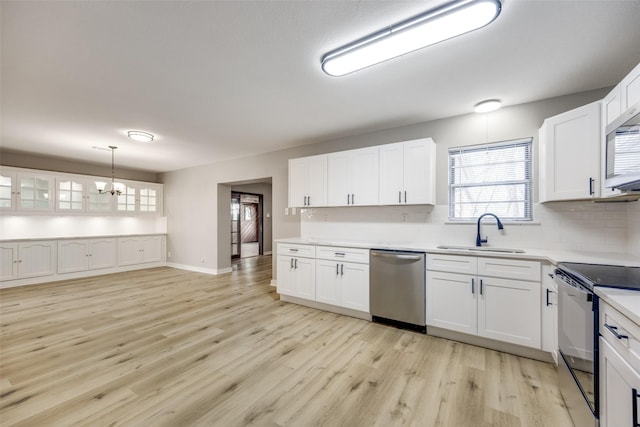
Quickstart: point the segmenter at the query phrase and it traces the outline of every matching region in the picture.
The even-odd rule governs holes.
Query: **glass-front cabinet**
[[[36,173],[21,173],[2,170],[0,173],[0,209],[5,210],[40,211],[48,211],[53,209],[53,177]]]
[[[121,184],[123,189],[122,193],[112,195],[110,191],[99,192],[97,182],[104,181],[104,178],[62,173],[42,171],[0,166],[0,211],[31,212],[43,212],[55,210],[60,213],[84,214],[88,213],[123,214],[148,214],[155,215],[162,214],[162,196],[163,188],[162,184],[133,181],[127,181],[117,180],[116,184]]]

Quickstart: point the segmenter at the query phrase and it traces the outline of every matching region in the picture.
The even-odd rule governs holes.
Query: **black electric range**
[[[640,267],[632,267],[592,264],[577,263],[562,263],[558,265],[558,269],[567,274],[574,280],[581,285],[592,291],[594,286],[609,287],[636,290],[640,290]]]

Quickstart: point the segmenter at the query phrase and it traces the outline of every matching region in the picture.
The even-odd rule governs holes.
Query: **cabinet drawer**
[[[322,246],[318,246],[316,249],[316,258],[321,259],[335,261],[341,261],[368,264],[369,262],[369,249],[351,248],[342,247]]]
[[[515,260],[511,259],[493,258],[478,257],[478,276],[487,276],[532,281],[540,281],[541,277],[541,267],[539,262],[535,261]]]
[[[284,243],[278,243],[277,251],[278,255],[286,255],[302,257],[311,258],[315,258],[316,250],[315,245],[296,244]]]
[[[611,344],[634,369],[640,372],[640,326],[635,323],[611,306],[602,300],[600,300],[600,313],[599,332],[607,342]],[[620,336],[625,336],[628,338],[616,338],[614,331]]]
[[[477,271],[477,258],[472,256],[447,255],[445,254],[427,254],[427,260],[426,264],[427,270],[438,271],[476,275]]]

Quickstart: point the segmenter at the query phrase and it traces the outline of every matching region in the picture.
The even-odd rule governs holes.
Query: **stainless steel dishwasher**
[[[394,324],[398,326],[426,332],[425,293],[425,252],[402,251],[383,249],[370,249],[370,309],[373,321]]]

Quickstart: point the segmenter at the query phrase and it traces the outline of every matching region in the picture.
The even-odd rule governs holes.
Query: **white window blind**
[[[515,140],[490,144],[453,148],[449,149],[449,220],[475,220],[481,215],[488,212],[494,213],[504,220],[525,221],[532,221],[532,138]]]

